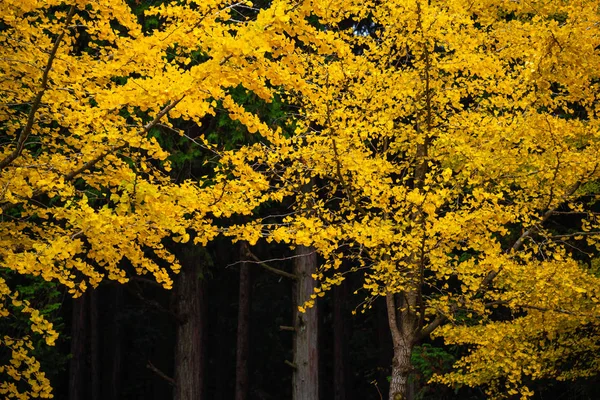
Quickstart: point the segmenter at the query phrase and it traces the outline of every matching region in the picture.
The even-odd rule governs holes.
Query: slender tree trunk
[[[346,361],[346,346],[345,311],[344,305],[346,300],[344,283],[340,286],[334,286],[333,291],[333,350],[334,400],[346,400],[346,380],[347,374]]]
[[[250,270],[245,262],[241,264],[240,271],[238,317],[236,357],[236,385],[235,400],[246,400],[248,395],[249,386],[248,381],[248,364],[249,342],[249,324],[251,284],[250,279]]]
[[[69,400],[83,400],[86,398],[85,393],[85,386],[84,384],[86,376],[85,357],[85,349],[87,340],[88,326],[86,315],[87,301],[88,293],[84,293],[80,298],[73,299],[73,303],[71,327],[71,349],[70,347],[71,359],[69,365]]]
[[[317,400],[319,392],[318,349],[318,314],[316,300],[314,306],[301,313],[294,307],[294,364],[295,368],[292,381],[293,387],[292,400]],[[315,249],[311,247],[300,246],[296,247],[296,256],[294,264],[294,272],[296,276],[295,293],[295,306],[302,306],[314,294],[315,282],[311,275],[316,272],[317,260]]]
[[[418,322],[418,318],[414,311],[414,305],[416,301],[416,296],[412,293],[403,293],[399,294],[388,294],[386,298],[388,315],[388,319],[392,336],[393,348],[392,373],[390,384],[389,400],[414,400],[414,389],[410,381],[410,377],[412,373],[411,355],[413,347],[416,341],[415,335]]]
[[[90,362],[91,384],[91,400],[100,400],[99,384],[101,379],[100,375],[99,354],[99,340],[98,331],[99,327],[98,318],[98,294],[97,289],[92,289],[89,291],[90,311]]]
[[[203,360],[202,348],[203,334],[203,317],[202,313],[203,289],[202,280],[199,275],[200,266],[189,250],[185,250],[185,257],[180,258],[182,269],[175,282],[176,312],[180,321],[177,327],[175,355],[175,377],[174,400],[197,400],[202,399],[203,370],[202,366]]]
[[[415,390],[410,381],[410,376],[412,372],[411,357],[412,350],[417,341],[422,321],[420,321],[416,309],[423,313],[422,302],[423,270],[426,262],[425,239],[425,214],[421,205],[412,215],[413,220],[419,222],[422,230],[421,247],[420,254],[412,254],[411,258],[415,263],[416,268],[407,276],[413,282],[413,287],[407,291],[397,294],[388,294],[386,297],[388,316],[394,351],[389,396],[389,400],[413,400]],[[426,43],[422,47],[422,58],[425,64],[421,77],[423,88],[425,104],[425,111],[424,115],[417,111],[416,131],[423,136],[423,142],[416,145],[416,161],[414,175],[414,186],[423,190],[428,170],[428,156],[433,126],[432,93],[430,85],[430,73],[431,65],[429,51]],[[417,29],[421,31],[421,35],[424,39],[422,20],[421,4],[417,1]]]

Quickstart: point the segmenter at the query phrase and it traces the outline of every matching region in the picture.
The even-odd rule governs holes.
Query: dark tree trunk
[[[238,310],[237,341],[236,354],[236,383],[235,400],[246,400],[248,396],[249,385],[248,368],[249,340],[249,319],[251,299],[250,298],[251,291],[250,270],[247,263],[242,263],[240,269],[239,295]]]
[[[334,400],[346,400],[347,365],[346,354],[346,346],[345,311],[344,305],[346,300],[345,291],[345,285],[341,286],[334,286],[333,291],[333,368]]]
[[[71,344],[70,348],[71,358],[69,365],[69,400],[83,400],[87,398],[85,395],[85,387],[84,383],[86,379],[85,351],[88,331],[88,327],[86,315],[87,301],[88,294],[84,293],[80,298],[73,299],[73,303],[71,327]]]
[[[377,333],[378,362],[379,372],[377,375],[377,380],[378,390],[383,393],[389,391],[389,385],[388,376],[390,376],[390,354],[393,354],[393,347],[391,338],[385,298],[376,300],[374,307],[376,313],[376,317],[374,320],[374,328]]]
[[[106,364],[108,368],[108,379],[102,387],[106,391],[108,400],[121,400],[122,364],[122,333],[121,324],[118,318],[118,314],[123,306],[123,286],[120,284],[115,286],[109,286],[107,291],[111,294],[111,316],[109,334],[106,343]]]
[[[318,349],[318,316],[316,299],[313,307],[307,309],[305,313],[301,313],[297,310],[297,306],[302,306],[306,301],[310,300],[315,288],[315,281],[312,277],[317,268],[317,257],[314,247],[297,246],[296,251],[296,256],[294,264],[294,272],[296,276],[295,293],[294,322],[294,355],[293,394],[293,400],[317,400],[319,392]]]
[[[99,342],[98,331],[99,327],[98,318],[98,294],[97,289],[92,289],[88,292],[90,304],[89,306],[90,312],[90,362],[91,384],[91,400],[100,400],[99,385],[100,381],[99,348]]]
[[[176,334],[175,363],[175,377],[174,400],[197,400],[202,399],[203,369],[203,356],[202,352],[203,332],[203,325],[202,304],[204,295],[199,262],[193,255],[192,251],[188,249],[184,257],[179,257],[183,267],[175,283],[176,311],[179,321]]]

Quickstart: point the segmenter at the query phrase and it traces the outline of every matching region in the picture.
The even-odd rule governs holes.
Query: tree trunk
[[[297,310],[297,306],[302,306],[314,294],[315,282],[311,275],[316,272],[317,260],[315,249],[311,247],[300,246],[296,247],[296,256],[294,264],[294,272],[296,276],[294,318],[294,372],[292,381],[293,389],[292,395],[293,400],[318,400],[319,386],[318,379],[319,375],[318,366],[318,316],[316,299],[314,306],[301,313]]]
[[[394,345],[394,352],[392,364],[392,374],[390,384],[390,393],[389,400],[413,400],[412,390],[410,386],[409,377],[412,369],[411,362],[411,355],[412,347],[408,341],[404,341]]]
[[[99,384],[101,379],[100,375],[99,354],[99,342],[98,331],[99,327],[98,320],[98,300],[97,302],[98,295],[97,288],[93,289],[90,289],[89,293],[90,309],[90,362],[91,384],[91,400],[100,400],[100,388]]]
[[[71,344],[70,349],[71,359],[69,365],[69,400],[82,400],[86,398],[84,382],[86,377],[85,356],[85,350],[87,339],[88,327],[86,315],[87,301],[87,292],[80,297],[73,300],[71,328]]]
[[[344,283],[340,286],[334,286],[333,291],[333,358],[333,370],[334,377],[333,381],[334,387],[334,400],[346,400],[346,379],[347,373],[346,364],[346,332],[344,320],[345,316],[345,310],[344,305],[346,300]]]
[[[373,328],[377,333],[377,347],[378,351],[377,358],[378,373],[376,382],[378,389],[382,392],[389,392],[389,382],[388,378],[390,375],[390,354],[393,354],[393,346],[390,334],[390,327],[387,314],[386,298],[375,300],[374,306],[376,317],[373,321]]]
[[[250,297],[251,292],[250,273],[247,263],[241,263],[240,271],[238,315],[237,337],[236,358],[236,385],[235,400],[246,400],[248,395],[248,371],[249,331]]]
[[[107,340],[108,345],[106,346],[107,352],[107,359],[106,363],[109,369],[108,376],[108,382],[102,387],[106,389],[108,400],[117,400],[121,399],[122,365],[122,334],[121,323],[117,315],[123,306],[123,286],[120,284],[115,286],[109,286],[107,289],[108,293],[112,293],[111,317],[109,333]]]
[[[403,293],[399,294],[388,294],[386,298],[388,315],[388,319],[392,336],[393,348],[392,373],[390,384],[389,400],[414,400],[414,389],[410,380],[412,372],[411,355],[415,340],[416,329],[418,325],[418,317],[414,311],[414,307],[416,302],[416,296],[412,293]]]
[[[199,275],[200,271],[200,266],[190,250],[186,250],[185,257],[180,257],[182,268],[180,273],[176,280],[175,286],[176,306],[176,313],[180,321],[177,327],[175,355],[175,377],[174,400],[197,400],[202,399],[203,370],[202,366],[203,362],[202,346],[203,338],[203,316],[201,311],[203,299],[203,289],[202,280]]]

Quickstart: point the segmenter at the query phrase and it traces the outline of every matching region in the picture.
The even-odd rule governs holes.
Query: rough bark
[[[71,327],[71,340],[70,349],[71,359],[69,363],[69,386],[68,388],[70,400],[83,400],[86,398],[85,393],[85,386],[84,384],[86,376],[85,357],[85,349],[87,340],[88,328],[86,315],[87,301],[87,295],[85,292],[80,298],[73,299],[73,303]]]
[[[340,286],[335,286],[333,289],[333,349],[333,370],[334,375],[333,379],[334,389],[334,400],[346,400],[346,379],[347,375],[346,344],[346,336],[344,304],[346,300],[345,285]]]
[[[107,351],[108,355],[107,357],[109,369],[107,385],[103,385],[103,387],[107,386],[107,400],[118,400],[121,398],[122,366],[122,332],[121,325],[117,318],[118,312],[123,306],[123,289],[122,284],[114,287],[108,287],[112,293],[112,303],[111,310],[112,318],[109,333]]]
[[[377,376],[377,382],[378,390],[387,393],[389,390],[389,382],[388,378],[390,375],[389,371],[390,363],[390,354],[393,354],[393,347],[391,338],[385,298],[376,300],[374,306],[376,317],[373,321],[373,328],[377,333],[378,363],[376,364],[380,367]]]
[[[89,292],[90,326],[90,362],[91,384],[91,400],[100,400],[100,382],[101,378],[100,374],[99,353],[99,340],[98,331],[99,327],[98,318],[98,296],[97,289],[93,289]]]
[[[203,356],[202,352],[203,330],[203,317],[202,313],[203,287],[199,274],[200,266],[193,256],[186,253],[186,257],[180,258],[182,265],[182,269],[175,282],[176,310],[179,321],[176,334],[175,363],[175,374],[174,400],[197,400],[202,399]]]
[[[418,318],[414,311],[415,304],[417,299],[415,293],[403,293],[399,294],[388,294],[386,298],[388,315],[388,319],[392,336],[393,348],[392,372],[390,384],[389,396],[389,400],[414,400],[414,389],[411,384],[410,377],[412,373],[411,356],[413,347],[416,342],[416,333],[418,326]]]
[[[251,292],[250,273],[247,263],[242,263],[240,269],[239,295],[238,310],[237,343],[236,352],[236,383],[235,400],[246,400],[248,396],[249,383],[248,374],[249,333],[250,296]]]
[[[293,400],[317,400],[319,396],[318,343],[318,311],[316,301],[314,306],[301,313],[294,306],[294,370],[292,382],[293,387],[292,396]],[[296,256],[294,264],[294,272],[296,276],[295,293],[295,306],[301,306],[314,294],[315,281],[312,277],[317,267],[317,259],[315,250],[311,247],[300,246],[296,247]]]
[[[413,400],[412,391],[410,387],[409,379],[411,367],[410,358],[412,348],[407,342],[402,342],[394,346],[394,354],[392,364],[392,373],[390,383],[390,391],[389,400]]]

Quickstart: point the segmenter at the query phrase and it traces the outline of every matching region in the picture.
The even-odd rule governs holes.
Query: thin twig
[[[245,255],[253,259],[255,261],[247,260],[243,260],[227,265],[232,266],[241,263],[254,263],[259,265],[264,268],[273,273],[293,280],[297,279],[296,275],[270,266],[265,263],[273,261],[284,261],[293,258],[298,257],[302,257],[306,256],[305,254],[297,256],[291,256],[287,258],[272,259],[263,261],[258,258],[257,256],[252,253],[246,244],[243,244],[242,250]]]
[[[167,381],[168,383],[174,387],[176,387],[177,386],[175,380],[164,373],[156,367],[154,366],[150,360],[148,360],[147,363],[146,367],[163,379]]]

